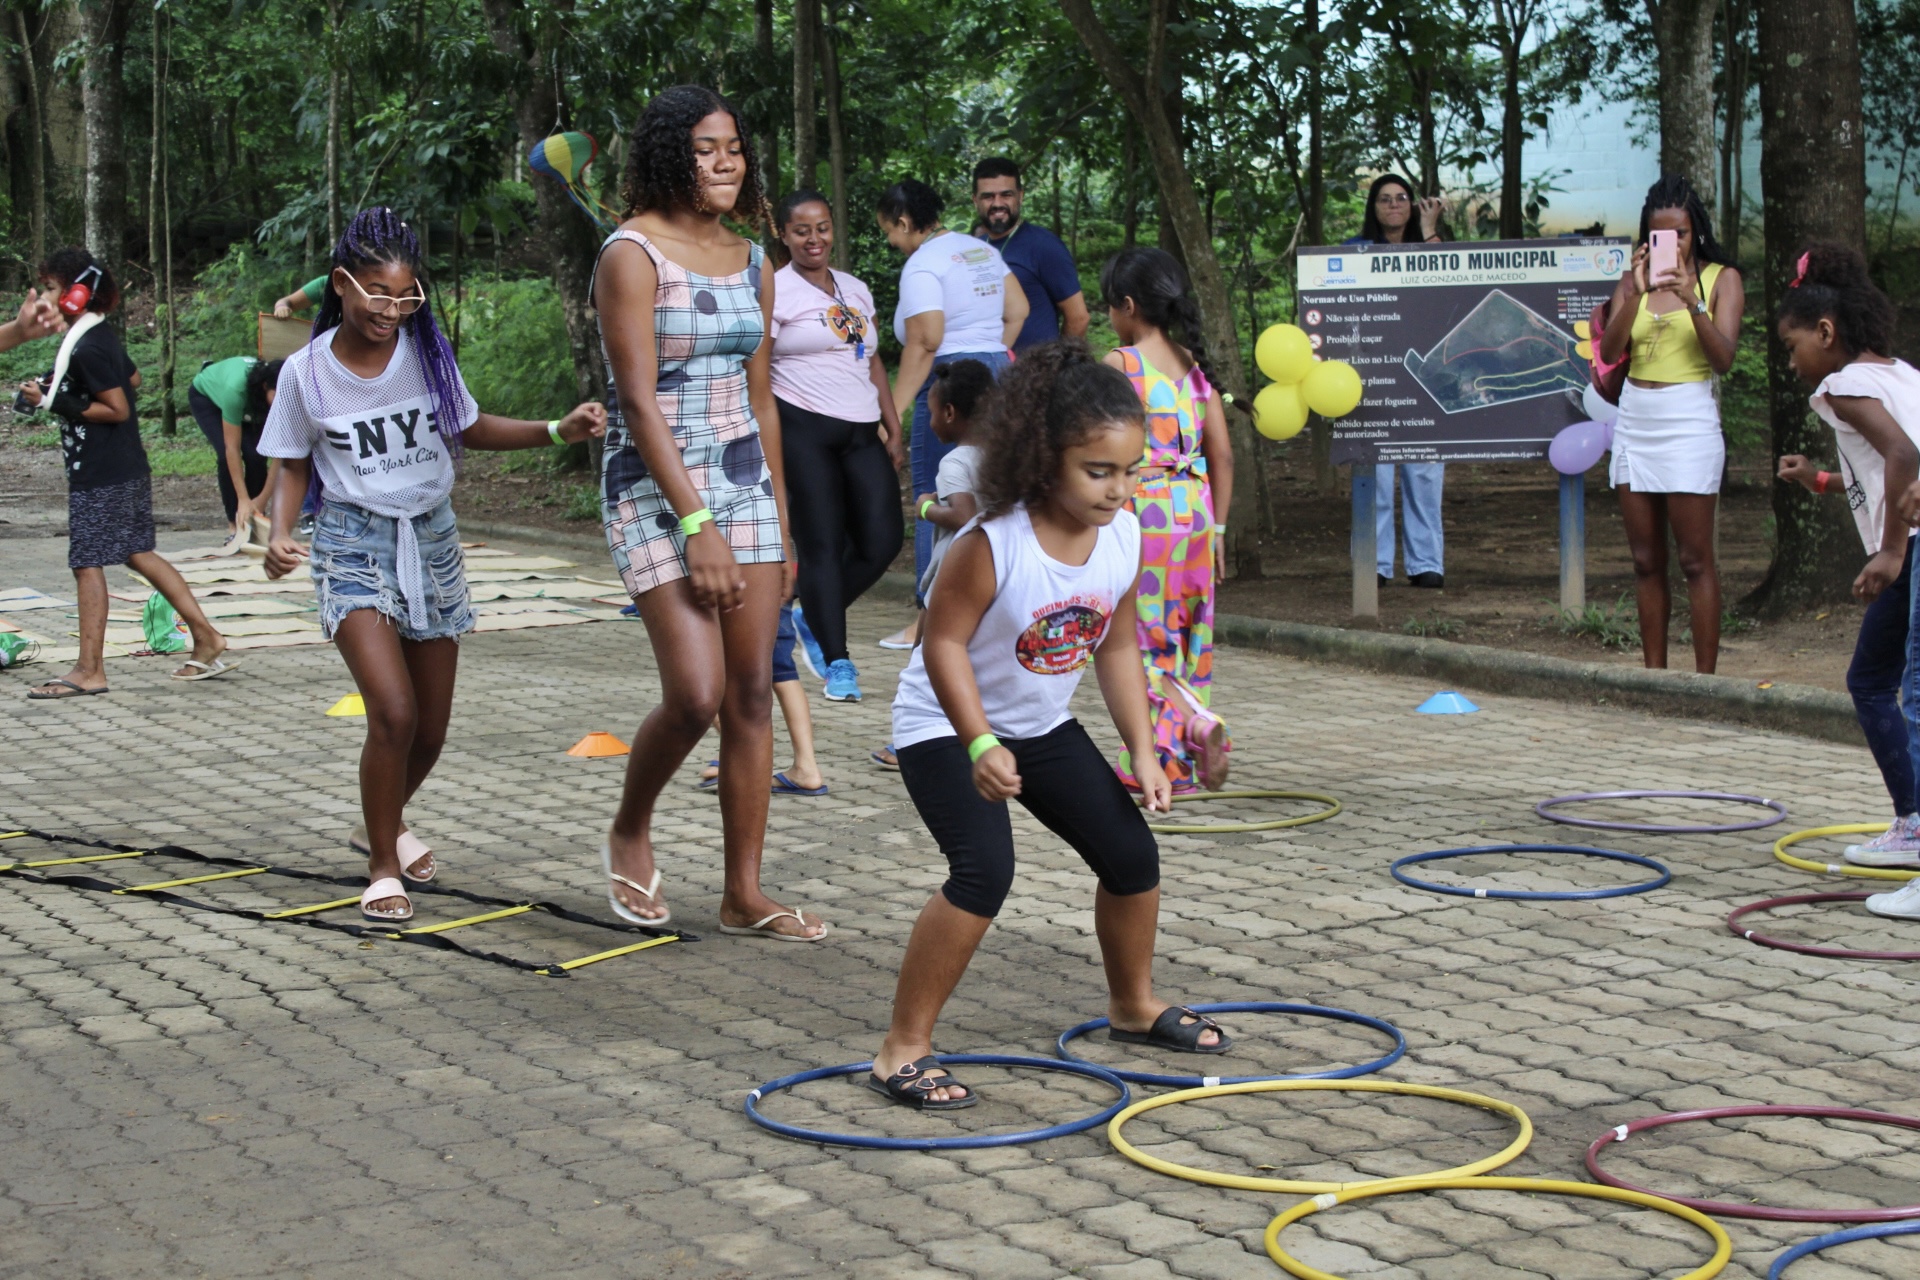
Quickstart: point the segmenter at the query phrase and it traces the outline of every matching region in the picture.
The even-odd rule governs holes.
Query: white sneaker
[[[1895,891],[1871,895],[1865,901],[1865,905],[1870,912],[1883,917],[1920,920],[1920,880],[1915,880]]]
[[[1862,844],[1847,847],[1842,854],[1845,860],[1856,865],[1875,867],[1920,868],[1920,814],[1895,818],[1887,831]]]

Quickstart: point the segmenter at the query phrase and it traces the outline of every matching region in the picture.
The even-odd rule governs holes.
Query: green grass
[[[1404,634],[1430,638],[1450,638],[1463,634],[1465,629],[1463,624],[1456,620],[1431,617],[1424,618],[1415,617],[1407,619],[1403,624],[1401,629]]]
[[[157,476],[214,476],[218,461],[213,450],[194,427],[190,436],[184,429],[170,439],[162,435],[158,422],[143,422],[141,430],[143,444],[147,452],[152,473]],[[18,446],[51,449],[60,447],[60,432],[58,426],[46,425],[40,429],[12,434],[9,442]],[[48,415],[36,415],[27,421],[37,426],[52,421]],[[193,427],[190,419],[183,425]]]
[[[1563,635],[1595,639],[1603,648],[1623,651],[1637,648],[1641,642],[1636,609],[1628,604],[1627,595],[1623,594],[1611,608],[1589,602],[1581,611],[1561,611],[1557,621],[1558,628]]]

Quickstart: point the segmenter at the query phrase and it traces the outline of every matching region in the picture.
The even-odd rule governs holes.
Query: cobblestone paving
[[[897,610],[873,604],[855,619],[867,704],[814,704],[831,797],[775,800],[766,879],[774,892],[823,910],[837,932],[821,947],[721,937],[714,928],[720,869],[715,803],[685,776],[660,815],[666,885],[680,923],[704,936],[550,979],[454,955],[0,878],[0,1276],[465,1276],[1268,1277],[1260,1231],[1294,1197],[1221,1190],[1166,1178],[1120,1159],[1098,1131],[1032,1146],[937,1155],[821,1149],[764,1133],[740,1114],[745,1091],[778,1074],[868,1057],[884,1024],[895,964],[916,910],[943,874],[896,777],[868,767],[899,661],[868,643],[898,623]],[[1168,837],[1160,986],[1178,1000],[1306,1000],[1381,1016],[1405,1030],[1411,1051],[1379,1078],[1451,1085],[1519,1102],[1539,1134],[1504,1174],[1584,1180],[1580,1151],[1607,1127],[1653,1112],[1751,1102],[1861,1105],[1918,1115],[1913,966],[1800,958],[1733,938],[1719,921],[1734,904],[1818,886],[1770,859],[1768,834],[1593,839],[1671,864],[1670,887],[1608,902],[1525,902],[1441,897],[1396,885],[1385,865],[1413,849],[1509,840],[1582,842],[1529,810],[1549,793],[1634,786],[1730,789],[1783,797],[1799,826],[1881,817],[1884,805],[1865,750],[1591,707],[1489,697],[1473,717],[1415,716],[1430,687],[1230,650],[1218,662],[1217,697],[1237,729],[1239,782],[1335,792],[1348,812],[1318,825],[1259,835]],[[29,671],[1,675],[0,822],[349,874],[359,723],[320,714],[351,685],[331,649],[253,651],[235,679],[182,686],[151,660],[112,663],[109,697],[43,705],[18,701]],[[620,761],[574,761],[561,751],[589,729],[629,732],[658,688],[640,627],[603,623],[470,639],[447,756],[410,815],[458,887],[604,910],[593,853],[618,788]],[[1368,1280],[1674,1276],[1706,1259],[1705,1239],[1679,1220],[1590,1201],[1480,1192],[1407,1194],[1316,1214],[1285,1241],[1315,1265]],[[1438,1101],[1316,1091],[1177,1106],[1135,1121],[1129,1136],[1163,1157],[1222,1170],[1335,1180],[1432,1170],[1488,1155],[1512,1136],[1501,1117]],[[1021,814],[1023,874],[942,1027],[945,1051],[1046,1054],[1057,1030],[1105,1012],[1086,871]],[[1790,1205],[1857,1206],[1920,1201],[1920,1134],[1785,1120],[1667,1127],[1609,1151],[1610,1169],[1664,1189]],[[1239,1072],[1314,1070],[1378,1055],[1383,1038],[1365,1028],[1238,1014]],[[1065,1075],[972,1068],[990,1100],[958,1121],[976,1130],[1046,1124],[1104,1105],[1101,1088]],[[953,1122],[900,1114],[837,1080],[768,1100],[775,1117],[877,1132],[938,1133]],[[1430,875],[1534,887],[1613,884],[1636,869],[1527,856],[1449,862]],[[472,943],[545,961],[598,949],[592,930],[528,915],[469,930]],[[1896,1241],[1853,1245],[1796,1266],[1792,1280],[1920,1274],[1920,1247]],[[1777,1251],[1824,1228],[1731,1221],[1735,1276],[1761,1276]],[[0,584],[64,588],[59,541],[0,541]],[[1826,910],[1774,930],[1920,950],[1920,935]],[[311,902],[314,889],[258,877],[195,890],[222,903]],[[1138,1063],[1102,1041],[1081,1042],[1089,1059]]]

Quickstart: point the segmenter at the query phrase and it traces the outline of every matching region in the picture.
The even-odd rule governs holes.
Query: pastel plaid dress
[[[1210,710],[1214,599],[1214,525],[1206,462],[1201,450],[1201,407],[1212,390],[1198,369],[1176,383],[1146,362],[1136,347],[1121,347],[1116,352],[1145,409],[1147,432],[1144,464],[1132,504],[1141,532],[1141,570],[1136,589],[1139,642],[1145,665],[1159,761],[1172,784],[1183,790],[1197,786],[1197,770],[1188,732],[1200,719],[1217,720]],[[1131,763],[1123,752],[1120,767],[1130,775]]]
[[[766,332],[760,297],[763,250],[751,242],[746,270],[722,278],[696,274],[670,261],[640,232],[616,230],[601,248],[623,239],[637,243],[650,257],[658,277],[654,316],[658,360],[655,400],[681,450],[684,467],[740,564],[783,562],[784,548],[771,480],[749,398],[745,362],[758,348]],[[609,359],[608,417],[601,476],[603,523],[613,559],[632,597],[687,575],[684,539],[677,516],[636,448],[625,420]]]

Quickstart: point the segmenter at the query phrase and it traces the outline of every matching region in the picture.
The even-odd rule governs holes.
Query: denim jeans
[[[939,464],[954,447],[938,440],[931,431],[927,395],[932,379],[931,374],[916,396],[911,426],[910,449],[910,468],[913,497],[934,492]],[[931,556],[936,528],[927,520],[915,520],[915,582],[924,578]],[[935,366],[965,359],[977,360],[986,365],[996,377],[1012,362],[1005,350],[953,353],[935,357]],[[918,601],[924,606],[924,596]]]
[[[1404,562],[1408,577],[1425,572],[1444,573],[1444,533],[1442,519],[1442,497],[1445,463],[1384,463],[1376,465],[1375,515],[1377,573],[1392,578],[1395,558],[1395,468],[1402,472],[1402,491],[1404,495]]]
[[[1915,543],[1910,539],[1908,555],[1898,578],[1866,607],[1846,683],[1863,732],[1898,816],[1913,814],[1920,803],[1914,792],[1920,771],[1920,661],[1913,640],[1920,632],[1913,624],[1911,579]]]

